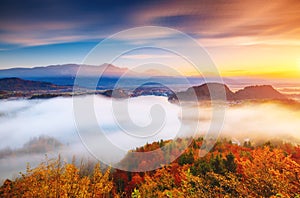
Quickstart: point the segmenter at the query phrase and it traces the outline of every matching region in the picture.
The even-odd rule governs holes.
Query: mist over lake
[[[93,157],[87,150],[83,144],[77,132],[74,119],[72,98],[59,97],[50,99],[30,100],[21,99],[15,100],[0,100],[0,150],[7,148],[16,149],[20,149],[25,143],[34,138],[41,136],[47,136],[52,137],[61,142],[64,146],[55,150],[47,154],[50,156],[56,156],[59,152],[64,157],[70,159],[74,154],[78,158],[84,157],[93,159]],[[153,105],[158,105],[162,107],[166,113],[164,124],[159,132],[146,138],[137,137],[131,136],[123,132],[120,123],[116,123],[112,108],[112,101],[113,99],[101,96],[95,96],[95,111],[98,122],[88,128],[102,129],[108,138],[116,145],[124,150],[124,154],[129,150],[154,141],[172,139],[176,137],[178,130],[182,123],[181,118],[182,107],[187,109],[200,108],[200,122],[198,135],[205,135],[211,123],[211,107],[202,102],[199,107],[192,104],[181,107],[175,104],[169,103],[166,97],[150,96],[144,96],[122,100],[114,101],[114,105],[120,105],[128,101],[128,109],[131,121],[138,126],[147,126],[151,121],[150,111]],[[226,108],[225,117],[220,136],[234,140],[242,144],[245,139],[249,139],[255,141],[260,140],[279,139],[284,141],[299,142],[300,136],[299,130],[300,126],[300,110],[287,104],[283,104],[272,102],[266,102],[264,103],[249,103],[234,105],[230,105]],[[0,159],[0,178],[9,177],[21,170],[25,170],[27,161],[34,166],[44,159],[44,153],[28,154],[21,156],[11,156]],[[112,162],[117,162],[122,159],[123,155],[117,155],[107,152],[107,156],[112,156]],[[187,123],[192,122],[196,122],[197,118],[191,114]],[[191,134],[195,133],[187,129],[186,134]],[[94,96],[81,96],[82,99]],[[149,130],[149,134],[154,133]]]

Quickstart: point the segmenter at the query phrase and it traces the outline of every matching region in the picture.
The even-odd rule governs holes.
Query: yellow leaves
[[[290,156],[286,156],[282,150],[275,148],[271,150],[268,146],[263,148],[258,148],[251,151],[251,155],[250,159],[240,159],[239,164],[242,169],[242,173],[244,181],[249,189],[254,193],[255,192],[255,196],[260,196],[269,197],[279,192],[284,195],[296,195],[297,191],[300,189],[298,175],[300,168],[299,164],[293,161]]]
[[[113,186],[113,185],[112,181],[108,181],[110,180],[110,169],[109,169],[103,174],[100,168],[100,164],[99,163],[95,165],[93,175],[91,181],[91,187],[92,197],[98,197],[108,193],[112,190]]]
[[[106,195],[112,191],[113,184],[110,178],[110,170],[108,170],[103,174],[98,163],[95,167],[93,175],[91,176],[84,176],[80,175],[80,170],[73,164],[62,163],[59,157],[57,160],[48,160],[44,163],[42,163],[37,167],[32,170],[28,164],[26,173],[21,175],[21,177],[17,179],[13,183],[13,185],[9,185],[10,189],[7,188],[5,194],[1,194],[1,196],[5,195],[4,197],[36,197],[97,197],[101,196]]]

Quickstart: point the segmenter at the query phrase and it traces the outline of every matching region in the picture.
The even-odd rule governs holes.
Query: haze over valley
[[[200,116],[200,124],[196,135],[200,136],[204,136],[210,127],[211,123],[211,115],[212,111],[211,106],[202,101],[198,107],[193,104],[188,104],[181,106],[169,102],[167,97],[159,96],[143,96],[119,100],[99,95],[89,95],[85,96],[80,96],[83,100],[87,97],[95,97],[95,112],[99,121],[92,126],[87,126],[97,130],[100,128],[105,131],[106,136],[115,144],[127,151],[143,145],[149,142],[156,141],[162,139],[166,140],[175,138],[181,124],[189,124],[196,121],[199,118],[192,115],[182,122],[181,117],[181,112],[183,107],[187,111],[191,108],[199,108]],[[95,159],[87,151],[79,137],[74,120],[72,97],[57,97],[50,99],[36,99],[28,100],[24,99],[4,100],[0,100],[0,119],[1,131],[0,136],[2,140],[0,149],[4,151],[9,148],[13,150],[20,149],[22,150],[22,146],[30,140],[41,136],[52,137],[62,144],[47,151],[49,155],[54,156],[60,153],[64,157],[70,159],[76,154],[77,158],[88,158]],[[258,144],[266,140],[273,140],[286,142],[299,143],[300,139],[299,127],[300,119],[299,105],[291,104],[284,102],[277,101],[251,102],[230,105],[226,107],[225,117],[219,138],[225,138],[230,139],[237,144],[242,144],[246,140],[250,140],[254,143]],[[112,110],[112,100],[117,100],[116,103],[125,103],[129,102],[129,114],[134,124],[143,126],[149,124],[151,120],[149,116],[150,110],[153,105],[158,105],[163,108],[166,114],[163,127],[157,134],[146,139],[127,135],[122,129],[115,119]],[[6,155],[1,158],[1,175],[5,177],[11,177],[18,170],[24,170],[27,161],[34,165],[41,161],[44,157],[45,151],[39,152],[30,151],[32,152],[17,152],[17,155]],[[116,163],[126,155],[113,155],[109,152],[107,158]],[[188,126],[184,133],[187,136],[195,135],[195,131],[189,131]],[[154,133],[149,130],[149,134]],[[126,119],[126,114],[125,117],[120,119]]]

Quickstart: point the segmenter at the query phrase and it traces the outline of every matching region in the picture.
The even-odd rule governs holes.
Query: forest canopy
[[[27,171],[12,181],[7,179],[0,189],[0,197],[136,197],[246,197],[300,197],[300,191],[300,147],[286,143],[275,144],[268,142],[261,145],[252,146],[251,142],[246,142],[241,146],[234,144],[230,141],[224,140],[217,142],[212,150],[204,157],[199,157],[200,147],[206,142],[201,138],[192,140],[190,145],[181,156],[170,164],[161,166],[158,170],[143,172],[130,172],[109,168],[100,169],[100,163],[82,162],[78,164],[75,159],[71,164],[59,159],[47,159],[35,168],[27,167]],[[167,154],[174,155],[178,150],[178,145],[189,141],[189,139],[176,139],[178,140],[160,141],[151,143],[138,148],[134,151],[143,152],[159,149],[166,145],[170,147]],[[136,159],[132,165],[126,158],[133,155],[128,155],[121,163],[138,168],[157,161],[162,156],[155,156],[151,159]]]

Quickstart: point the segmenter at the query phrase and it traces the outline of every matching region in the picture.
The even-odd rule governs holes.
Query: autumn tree
[[[103,174],[100,168],[100,164],[97,164],[94,168],[93,174],[85,176],[80,175],[80,169],[73,164],[63,163],[59,157],[57,160],[47,160],[35,168],[32,168],[28,165],[26,172],[21,174],[22,175],[10,184],[10,188],[6,188],[4,192],[1,192],[1,197],[71,197],[99,197],[107,195],[111,192],[113,185],[112,181],[110,178],[110,171],[109,169]]]
[[[274,148],[275,149],[270,149],[270,147],[266,146],[262,148],[257,148],[252,151],[250,158],[241,158],[238,163],[240,168],[240,172],[242,175],[243,181],[253,196],[260,197],[260,196],[265,197],[276,196],[277,194],[281,194],[286,197],[299,195],[300,191],[299,175],[300,173],[300,165],[291,159],[290,155],[286,156],[282,150]]]

